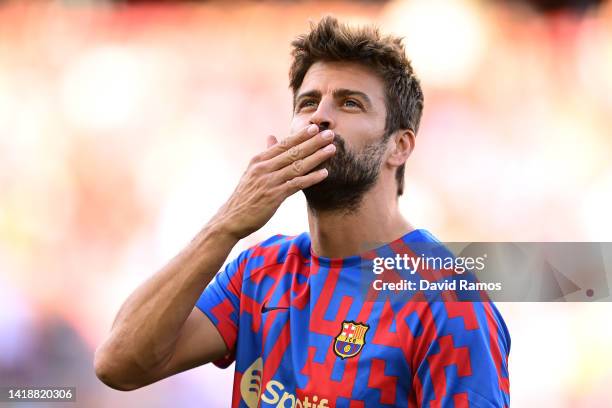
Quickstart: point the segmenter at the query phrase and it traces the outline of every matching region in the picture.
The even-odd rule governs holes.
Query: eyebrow
[[[366,93],[360,91],[343,88],[334,89],[332,93],[333,97],[336,99],[349,96],[358,96],[363,99],[368,108],[372,108],[372,103],[370,99]],[[300,94],[296,97],[294,105],[301,99],[309,97],[320,99],[321,97],[321,92],[317,90],[310,90],[312,91],[307,91]]]

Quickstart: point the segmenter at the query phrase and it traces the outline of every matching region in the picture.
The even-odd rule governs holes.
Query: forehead
[[[309,68],[299,89],[297,94],[314,90],[318,90],[323,94],[330,93],[335,89],[349,89],[359,91],[367,94],[374,103],[384,103],[384,84],[382,80],[375,71],[359,63],[347,62],[316,62]]]

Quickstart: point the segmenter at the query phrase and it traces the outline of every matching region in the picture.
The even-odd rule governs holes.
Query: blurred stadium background
[[[611,241],[612,234],[612,3],[592,1],[505,1],[439,0],[333,2],[270,1],[266,2],[115,2],[111,1],[0,1],[0,385],[76,386],[78,406],[229,407],[233,371],[202,367],[128,394],[110,390],[97,381],[92,370],[92,352],[108,331],[115,313],[128,294],[183,247],[229,195],[251,156],[265,147],[266,134],[287,135],[291,111],[287,77],[290,39],[308,29],[308,22],[329,13],[353,24],[375,22],[385,31],[405,36],[407,50],[425,87],[425,112],[414,153],[407,168],[407,192],[400,202],[409,219],[447,241]],[[513,337],[510,362],[512,403],[517,407],[608,407],[612,402],[612,333],[609,303],[499,303]],[[230,256],[273,233],[299,233],[307,228],[302,195],[290,199],[266,227],[241,243]]]

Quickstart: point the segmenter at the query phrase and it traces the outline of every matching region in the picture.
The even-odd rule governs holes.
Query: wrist
[[[220,243],[226,243],[232,247],[241,239],[231,228],[229,224],[222,219],[220,219],[216,218],[211,219],[207,225],[203,229],[199,234],[202,235],[213,238],[215,242]]]

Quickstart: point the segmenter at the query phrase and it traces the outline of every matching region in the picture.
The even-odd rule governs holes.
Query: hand
[[[269,136],[267,150],[253,157],[250,162],[237,187],[229,199],[218,212],[215,218],[231,236],[238,240],[243,238],[262,227],[273,215],[284,200],[298,191],[320,182],[328,176],[327,169],[311,170],[334,154],[336,149],[332,142],[334,135],[330,129],[320,132],[317,125],[312,124],[293,135],[278,142],[274,136]]]

